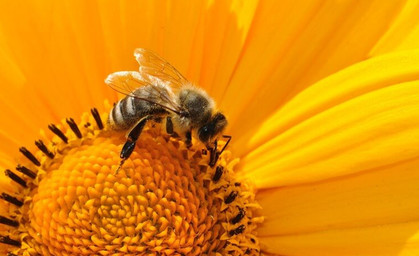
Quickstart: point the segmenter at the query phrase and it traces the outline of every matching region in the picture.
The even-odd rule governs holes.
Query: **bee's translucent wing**
[[[144,78],[148,80],[148,82],[152,84],[157,83],[163,83],[171,87],[175,91],[179,89],[183,85],[188,83],[187,79],[169,63],[165,60],[153,52],[142,48],[137,48],[134,52],[135,57],[140,66],[139,71]]]
[[[135,96],[134,92],[137,88],[148,85],[150,84],[146,81],[144,81],[139,73],[134,71],[120,71],[111,74],[105,79],[105,83],[113,89],[118,92],[128,96]]]
[[[168,110],[177,113],[181,113],[182,109],[175,101],[173,91],[172,93],[171,88],[164,84],[158,82],[153,84],[150,83],[149,80],[144,78],[141,73],[134,71],[121,71],[110,74],[105,80],[105,83],[109,86],[116,91],[125,95],[146,101],[155,104],[159,105],[164,108]],[[139,95],[138,90],[141,87],[145,87],[142,89],[146,92],[147,97]]]

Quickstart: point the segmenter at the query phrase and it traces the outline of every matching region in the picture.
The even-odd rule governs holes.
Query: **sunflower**
[[[238,1],[3,1],[0,10],[0,68],[1,84],[0,165],[3,170],[0,175],[0,253],[12,255],[356,255],[419,255],[419,60],[417,19],[419,7],[415,1]],[[103,84],[107,75],[116,71],[139,69],[131,53],[138,47],[149,49],[164,57],[190,81],[206,90],[227,117],[229,124],[226,132],[234,138],[213,166],[210,155],[195,138],[191,147],[161,131],[161,125],[151,122],[142,133],[131,156],[116,174],[125,133],[110,129],[106,121],[114,102],[123,97]]]

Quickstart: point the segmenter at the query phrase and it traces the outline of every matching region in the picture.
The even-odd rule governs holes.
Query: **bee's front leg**
[[[192,134],[191,130],[190,130],[186,132],[185,135],[185,143],[187,148],[190,148],[192,145]]]
[[[179,137],[177,133],[174,130],[173,122],[170,116],[167,116],[166,119],[166,130],[167,134],[168,134],[173,137]]]
[[[209,165],[210,167],[214,167],[218,160],[220,155],[222,154],[230,142],[232,138],[232,136],[230,135],[223,135],[223,138],[227,139],[227,140],[223,147],[220,151],[217,151],[217,146],[218,142],[216,138],[216,140],[214,140],[214,147],[212,148],[208,146],[207,147],[207,148],[210,152],[210,158]]]
[[[136,143],[144,127],[148,120],[150,120],[151,116],[145,116],[137,122],[137,123],[129,132],[127,136],[127,140],[124,145],[121,151],[120,155],[121,161],[119,166],[116,171],[116,175],[122,166],[125,161],[129,158],[135,148]]]
[[[207,147],[207,148],[210,153],[210,160],[208,165],[211,167],[214,167],[219,157],[219,152],[217,150],[217,140],[214,140],[214,146],[212,148],[208,146]]]

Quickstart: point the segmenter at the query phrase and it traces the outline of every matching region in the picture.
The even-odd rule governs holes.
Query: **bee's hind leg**
[[[127,136],[127,140],[124,145],[121,151],[120,155],[121,161],[119,166],[116,171],[116,175],[122,166],[125,161],[129,158],[135,148],[136,143],[144,127],[147,122],[152,117],[148,116],[145,116],[137,122],[137,123],[129,132]]]

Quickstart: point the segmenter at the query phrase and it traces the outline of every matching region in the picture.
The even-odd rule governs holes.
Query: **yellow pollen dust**
[[[40,151],[34,155],[41,160],[41,166],[37,168],[37,177],[24,192],[24,205],[19,208],[20,220],[19,232],[21,247],[10,251],[18,255],[225,255],[259,255],[260,251],[256,231],[257,225],[264,219],[257,214],[259,205],[254,201],[254,193],[249,185],[237,178],[234,169],[237,159],[233,159],[230,152],[225,151],[214,167],[208,167],[209,155],[202,151],[202,146],[197,143],[189,149],[180,141],[161,132],[159,125],[147,127],[140,136],[135,150],[116,175],[115,171],[121,161],[119,155],[125,140],[125,134],[107,129],[100,130],[93,125],[94,121],[86,112],[78,126],[83,136],[77,139],[71,129],[60,126],[65,135],[69,138],[68,144],[60,141],[57,136],[50,137],[47,146],[56,156],[50,160]],[[105,120],[107,114],[103,114],[101,119]]]

